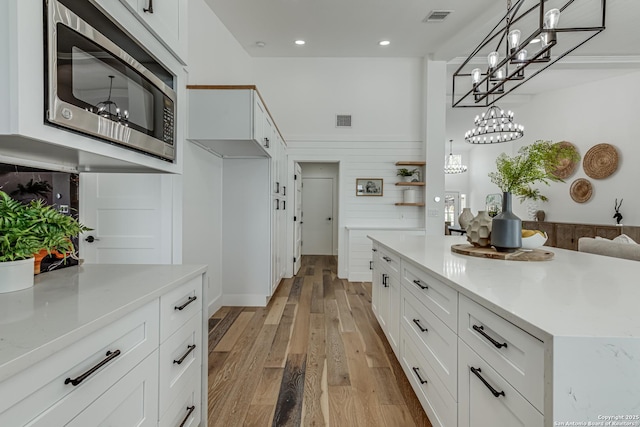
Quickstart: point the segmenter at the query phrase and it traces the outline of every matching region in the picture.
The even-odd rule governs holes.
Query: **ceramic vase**
[[[535,221],[536,219],[536,214],[539,209],[539,202],[536,200],[528,200],[527,203],[527,211],[528,219],[531,220]]]
[[[490,239],[492,231],[492,218],[488,215],[487,211],[479,211],[477,215],[470,222],[467,227],[467,239],[474,247],[489,247],[491,242]]]
[[[413,189],[407,189],[403,191],[403,202],[406,203],[416,203],[417,199],[417,190]]]
[[[493,218],[492,224],[491,245],[499,252],[513,252],[521,247],[522,241],[521,235],[522,225],[521,219],[512,213],[512,196],[510,192],[503,192],[503,199],[502,212]]]
[[[461,213],[458,218],[458,222],[460,226],[462,229],[466,229],[470,222],[473,220],[474,216],[471,211],[470,208],[463,208],[462,212]]]

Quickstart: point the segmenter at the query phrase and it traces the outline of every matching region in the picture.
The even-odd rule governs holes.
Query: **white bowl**
[[[528,237],[522,237],[522,243],[521,250],[532,250],[541,247],[546,242],[548,238],[547,234],[543,232],[544,236],[537,232],[533,235]]]

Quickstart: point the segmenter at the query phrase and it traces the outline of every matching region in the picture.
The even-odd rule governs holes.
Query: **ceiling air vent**
[[[441,22],[445,20],[453,11],[449,10],[434,10],[430,12],[429,12],[427,16],[421,21],[425,23],[430,22]]]
[[[342,115],[338,114],[337,116],[336,114],[336,127],[343,128],[350,128],[352,124],[352,116],[350,115]]]

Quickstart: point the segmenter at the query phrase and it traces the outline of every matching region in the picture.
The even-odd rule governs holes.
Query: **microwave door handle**
[[[148,8],[143,8],[143,12],[145,12],[153,14],[153,0],[148,0]]]

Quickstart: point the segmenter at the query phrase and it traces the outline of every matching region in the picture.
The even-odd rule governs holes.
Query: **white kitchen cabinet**
[[[187,42],[187,11],[188,9],[187,0],[119,0],[127,6],[139,21],[161,41],[163,45],[175,55],[183,64],[187,64],[187,53],[188,49]]]
[[[10,322],[0,324],[0,420],[0,425],[43,427],[64,425],[75,426],[104,425],[123,426],[156,426],[160,421],[178,414],[168,411],[187,403],[195,408],[190,413],[191,425],[206,425],[207,382],[207,366],[203,361],[207,354],[206,333],[202,330],[207,320],[202,314],[205,302],[204,267],[175,265],[94,265],[89,264],[48,273],[37,278],[35,288],[26,291],[0,295],[0,308],[6,305],[15,306],[24,314]],[[180,312],[186,318],[170,316],[170,311]],[[169,335],[161,339],[162,331]]]
[[[391,253],[382,248],[377,248],[375,253],[378,258],[375,263],[374,272],[374,276],[378,276],[374,282],[376,289],[371,291],[375,294],[376,306],[378,320],[394,352],[399,355],[400,313],[400,277],[399,273],[400,261],[396,254]]]

